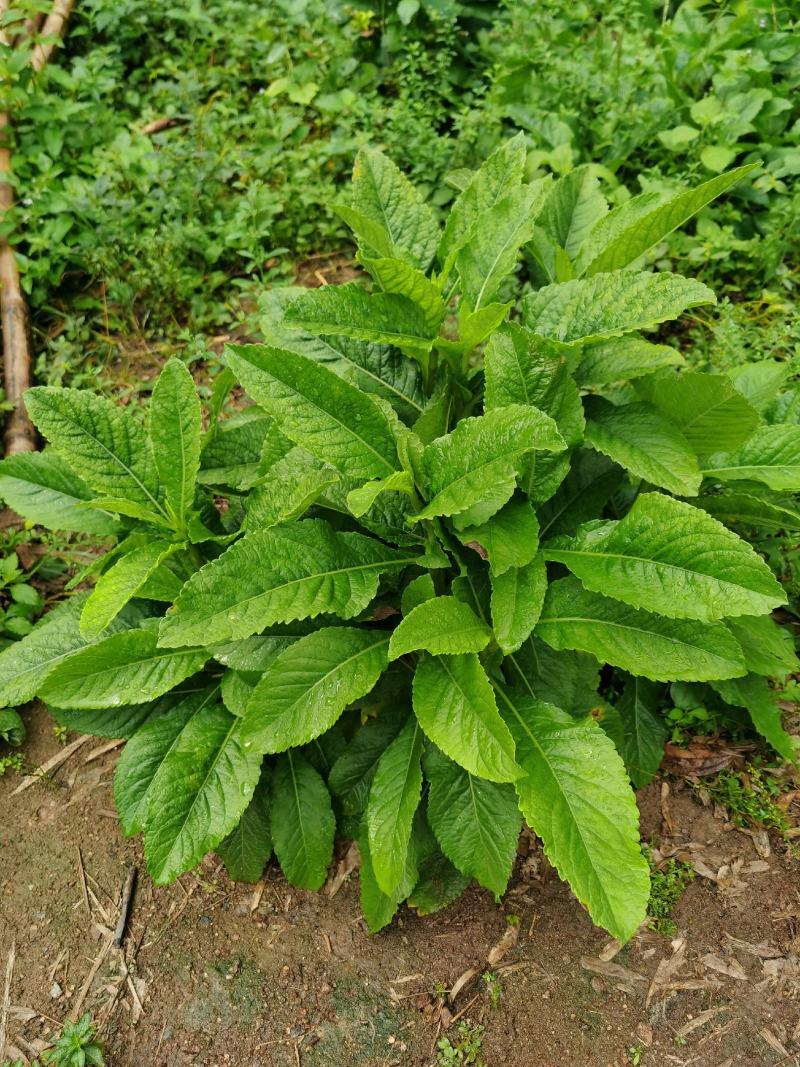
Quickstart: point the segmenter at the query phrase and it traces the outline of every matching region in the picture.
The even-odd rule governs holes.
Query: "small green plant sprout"
[[[649,849],[644,849],[651,864],[651,889],[647,912],[650,919],[649,928],[666,937],[673,937],[677,931],[677,926],[671,916],[673,909],[687,888],[694,879],[694,871],[690,864],[671,858],[655,866]]]
[[[644,1049],[641,1045],[630,1046],[628,1050],[628,1056],[632,1067],[639,1067],[643,1063]]]
[[[9,771],[21,774],[25,768],[25,760],[21,753],[12,753],[0,757],[0,779]]]
[[[502,994],[502,984],[498,975],[494,972],[490,971],[485,971],[482,976],[482,980],[489,995],[491,1006],[493,1008],[497,1007]]]
[[[464,1018],[458,1024],[456,1036],[453,1040],[446,1036],[440,1039],[437,1044],[437,1067],[459,1067],[459,1065],[473,1065],[473,1067],[486,1067],[481,1051],[485,1027],[480,1024],[475,1024]]]
[[[65,725],[56,723],[53,727],[53,734],[54,738],[59,745],[63,745],[66,744],[68,733],[68,727]]]
[[[87,1013],[78,1022],[66,1021],[52,1047],[43,1052],[30,1067],[104,1067],[103,1047],[96,1035],[96,1029],[91,1020],[91,1016]],[[22,1060],[12,1064],[6,1059],[1,1067],[22,1067]]]
[[[521,922],[521,918],[518,914],[509,913],[511,914],[506,914],[505,919],[506,923],[510,926],[519,926]]]
[[[129,739],[115,771],[115,799],[125,834],[143,833],[146,862],[155,884],[169,884],[215,849],[235,880],[257,881],[273,852],[292,885],[318,890],[327,878],[337,831],[358,839],[362,910],[372,933],[386,927],[404,901],[423,916],[447,905],[474,879],[499,901],[510,884],[523,818],[594,921],[625,942],[646,917],[650,889],[634,790],[653,778],[669,731],[662,712],[669,682],[707,684],[788,760],[796,754],[768,680],[796,668],[791,640],[770,615],[787,597],[764,561],[733,528],[729,505],[746,495],[751,514],[800,489],[800,427],[767,422],[728,376],[686,371],[680,353],[644,334],[716,298],[698,279],[634,266],[672,230],[751,173],[749,164],[656,200],[649,193],[611,208],[589,168],[577,167],[559,179],[528,179],[526,138],[510,137],[463,184],[442,227],[432,205],[385,154],[368,146],[356,156],[351,197],[335,209],[353,231],[361,277],[342,285],[265,292],[261,344],[230,344],[203,415],[194,380],[181,359],[170,359],[154,384],[146,423],[89,391],[38,386],[26,394],[27,411],[50,446],[43,452],[0,462],[0,495],[31,522],[115,537],[116,544],[93,568],[94,589],[79,592],[0,656],[0,707],[40,697],[68,728]],[[252,406],[226,415],[225,397],[238,381]],[[516,269],[522,257],[535,264],[535,281],[522,293]],[[590,714],[604,699],[616,693],[600,723]]]

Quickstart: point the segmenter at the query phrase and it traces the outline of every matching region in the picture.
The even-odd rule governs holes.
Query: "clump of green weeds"
[[[742,771],[729,769],[723,770],[708,788],[711,798],[726,809],[735,825],[742,827],[753,826],[775,831],[784,838],[791,828],[791,823],[778,799],[788,790],[785,780],[771,774],[769,767],[750,762]]]
[[[482,1044],[485,1027],[480,1024],[475,1024],[465,1018],[459,1022],[454,1040],[446,1036],[440,1039],[437,1045],[437,1054],[436,1067],[453,1067],[457,1065],[468,1064],[474,1067],[485,1067],[485,1061],[481,1053]]]
[[[671,916],[674,908],[695,877],[691,864],[672,858],[658,865],[654,864],[650,849],[644,849],[651,866],[651,890],[647,911],[649,919],[648,928],[666,937],[673,937],[677,931],[677,925]]]

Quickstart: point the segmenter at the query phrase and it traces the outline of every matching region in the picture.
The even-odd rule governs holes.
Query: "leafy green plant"
[[[649,927],[665,937],[673,937],[677,931],[677,926],[671,916],[675,906],[694,878],[694,870],[690,864],[673,858],[669,859],[654,867],[649,852],[645,850],[651,865],[651,886],[647,912],[650,919]]]
[[[34,522],[117,535],[117,545],[90,569],[94,590],[76,595],[0,658],[0,702],[13,706],[38,694],[65,726],[129,740],[116,771],[115,796],[124,833],[143,832],[147,863],[156,884],[169,883],[216,848],[234,879],[256,880],[273,849],[290,883],[315,890],[325,881],[337,828],[360,842],[362,907],[371,930],[387,925],[404,899],[424,915],[449,903],[473,878],[500,899],[510,878],[523,816],[595,922],[625,940],[645,916],[650,887],[633,790],[655,774],[667,732],[661,709],[667,681],[709,684],[729,705],[747,707],[756,728],[784,758],[796,755],[767,681],[796,665],[791,638],[768,615],[786,596],[762,559],[728,527],[732,497],[756,513],[792,514],[789,492],[800,487],[800,427],[766,419],[737,378],[682,370],[680,353],[641,334],[715,297],[706,286],[678,275],[634,270],[631,264],[677,225],[749,173],[745,167],[678,194],[666,204],[609,211],[589,171],[579,168],[558,181],[524,181],[525,145],[519,135],[505,142],[464,184],[442,230],[425,199],[384,154],[364,148],[355,163],[352,197],[336,209],[355,232],[364,279],[318,290],[269,293],[264,301],[264,345],[231,345],[211,396],[205,433],[194,382],[181,360],[170,360],[153,388],[148,428],[90,392],[39,386],[27,394],[27,408],[50,448],[0,464],[0,493]],[[524,248],[542,277],[512,316],[515,265]],[[226,418],[225,396],[237,381],[255,403]]]
[[[31,632],[35,618],[39,615],[44,605],[43,598],[29,580],[30,575],[25,573],[15,552],[9,551],[7,555],[0,557],[0,649],[6,647],[14,640]]]
[[[743,771],[723,770],[708,787],[709,793],[714,800],[727,809],[736,825],[763,827],[785,836],[792,826],[784,809],[778,801],[787,788],[787,784],[769,773],[767,768],[751,763]]]
[[[91,1020],[90,1014],[86,1013],[78,1022],[66,1021],[60,1033],[52,1047],[44,1051],[31,1067],[43,1067],[48,1064],[52,1067],[104,1067],[103,1048],[96,1035],[96,1029]],[[3,1067],[22,1067],[22,1061],[12,1064],[5,1060]]]
[[[476,1067],[485,1067],[485,1061],[481,1053],[483,1038],[485,1027],[480,1024],[474,1024],[465,1019],[459,1022],[454,1040],[447,1036],[442,1037],[437,1043],[437,1067],[455,1067],[455,1065],[470,1064]]]

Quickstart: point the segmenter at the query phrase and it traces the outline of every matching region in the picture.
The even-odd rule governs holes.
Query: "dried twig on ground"
[[[0,1007],[0,1063],[4,1062],[6,1047],[7,1022],[10,1008],[11,983],[12,983],[16,952],[16,946],[13,940],[7,962],[3,998]]]
[[[49,773],[58,767],[83,745],[91,739],[91,735],[82,735],[59,751],[52,757],[36,769],[33,774],[26,776],[17,788],[11,793],[12,797],[22,793]]]
[[[124,887],[121,901],[119,918],[115,929],[114,940],[115,945],[119,947],[123,941],[134,894],[138,872],[135,866],[129,869]]]

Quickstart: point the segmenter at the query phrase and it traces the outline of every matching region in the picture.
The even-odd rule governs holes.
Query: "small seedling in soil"
[[[90,1014],[86,1013],[78,1022],[66,1021],[60,1034],[51,1048],[42,1053],[41,1059],[36,1061],[31,1067],[100,1067],[105,1064],[101,1042],[97,1040],[95,1027],[92,1023]],[[22,1060],[12,1063],[6,1060],[1,1067],[23,1067]]]
[[[677,925],[671,917],[672,911],[688,886],[694,880],[694,871],[688,863],[670,858],[666,863],[651,871],[651,892],[648,906],[649,928],[666,937],[673,937],[677,931]]]
[[[635,1067],[639,1067],[643,1060],[644,1051],[641,1045],[636,1045],[629,1048],[628,1052],[631,1064]]]
[[[489,994],[492,1008],[497,1007],[502,993],[502,984],[498,975],[491,971],[486,971],[482,976],[482,980]]]
[[[59,745],[63,745],[66,744],[68,733],[68,727],[57,724],[53,728],[53,734],[54,738]]]
[[[452,1067],[456,1065],[469,1064],[475,1067],[485,1067],[485,1061],[481,1055],[481,1048],[485,1027],[479,1024],[474,1024],[467,1020],[462,1020],[457,1026],[457,1036],[454,1044],[447,1036],[440,1039],[437,1045],[438,1050],[436,1063],[438,1067]]]
[[[13,753],[0,757],[0,779],[9,771],[22,774],[25,767],[24,757],[19,753]]]

